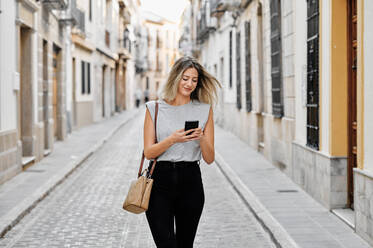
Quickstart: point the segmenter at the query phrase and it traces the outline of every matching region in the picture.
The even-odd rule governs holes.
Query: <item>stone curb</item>
[[[22,201],[19,205],[15,207],[0,220],[0,238],[3,238],[6,233],[10,230],[26,215],[41,201],[50,193],[60,184],[71,174],[86,160],[96,151],[105,144],[107,140],[111,138],[118,130],[131,120],[135,118],[139,111],[134,111],[129,111],[129,116],[126,118],[109,132],[105,137],[100,140],[94,145],[90,147],[87,151],[75,160],[68,164],[55,175],[48,180],[44,185],[40,187],[31,195]]]
[[[276,247],[283,248],[299,248],[299,247],[287,232],[263,205],[260,201],[255,195],[241,180],[238,176],[229,165],[225,161],[221,155],[215,150],[215,162],[222,173],[227,179],[233,187],[245,204],[253,214],[270,236],[271,240],[275,243]]]

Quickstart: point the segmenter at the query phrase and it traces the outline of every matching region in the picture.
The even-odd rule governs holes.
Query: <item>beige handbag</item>
[[[123,209],[128,211],[132,213],[138,214],[146,211],[148,208],[151,191],[153,183],[152,175],[157,161],[157,159],[154,160],[152,168],[150,172],[146,169],[142,171],[145,156],[143,151],[137,180],[132,181],[127,195],[125,200],[123,204]],[[158,102],[156,102],[155,111],[155,143],[157,143],[157,135],[156,130],[158,111]]]

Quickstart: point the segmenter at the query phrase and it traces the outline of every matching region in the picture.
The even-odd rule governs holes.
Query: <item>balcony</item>
[[[46,6],[48,9],[53,10],[63,10],[67,8],[68,6],[68,0],[42,0],[42,4]],[[73,0],[72,2],[74,2]]]
[[[206,3],[205,3],[203,7],[200,10],[200,17],[198,21],[197,22],[197,42],[200,44],[204,42],[208,37],[210,33],[216,30],[216,18],[214,17],[211,18],[207,13],[208,7]]]
[[[77,1],[74,0],[70,1],[70,8],[69,8],[62,12],[59,19],[59,23],[65,25],[74,25],[81,34],[85,34],[85,12],[84,12],[76,7],[76,2]]]
[[[226,10],[226,2],[228,1],[222,0],[210,0],[210,15],[215,17],[219,17],[223,15]]]
[[[120,13],[120,15],[123,21],[124,25],[127,25],[131,23],[131,15],[129,11],[127,11],[129,10],[125,8],[121,8]]]
[[[123,56],[124,59],[129,59],[131,56],[131,41],[128,37],[128,32],[124,32],[123,37],[123,39],[120,39],[119,42],[119,54]]]
[[[72,16],[76,21],[76,27],[83,33],[85,33],[85,12],[84,12],[76,7],[75,7],[71,9]]]
[[[218,18],[222,16],[226,11],[231,11],[240,7],[245,7],[253,0],[210,0],[210,14],[212,17],[216,17]]]

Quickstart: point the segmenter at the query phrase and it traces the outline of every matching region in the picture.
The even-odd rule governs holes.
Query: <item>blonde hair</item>
[[[197,100],[201,102],[210,104],[212,105],[217,103],[217,89],[218,85],[221,89],[221,85],[216,78],[206,71],[204,67],[194,58],[189,56],[184,56],[177,60],[172,67],[165,85],[162,92],[162,98],[166,100],[170,101],[174,100],[177,94],[179,84],[185,71],[190,68],[195,68],[198,73],[198,80],[197,85],[195,89],[190,96],[192,100]]]

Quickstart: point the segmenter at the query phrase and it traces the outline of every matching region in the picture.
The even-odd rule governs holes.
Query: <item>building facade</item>
[[[136,41],[135,29],[139,24],[140,1],[102,0],[98,1],[88,0],[57,0],[53,1],[33,0],[11,1],[1,1],[0,6],[0,153],[0,183],[4,182],[49,154],[53,151],[53,145],[56,140],[64,140],[73,130],[111,116],[116,112],[132,108],[134,104],[134,94],[137,83],[136,78],[136,64],[137,56],[135,47]],[[142,67],[142,73],[146,72],[146,67]],[[146,59],[147,53],[141,55]]]
[[[146,95],[148,100],[154,100],[160,98],[160,93],[167,80],[167,74],[173,64],[179,56],[178,48],[179,34],[179,29],[177,24],[167,20],[151,12],[143,12],[144,26],[146,27],[148,35],[148,52],[149,50],[148,59],[148,70],[144,77],[141,87],[144,93],[144,99]]]
[[[66,137],[65,86],[67,76],[65,68],[69,47],[65,43],[68,27],[57,18],[59,11],[67,6],[66,1],[61,1],[56,4],[43,3],[39,1],[27,0],[23,1],[2,1],[1,24],[1,70],[1,116],[2,123],[0,129],[4,132],[2,153],[0,175],[0,182],[3,182],[31,164],[38,161],[51,152],[55,140],[62,140]]]
[[[192,1],[184,16],[192,19],[184,22],[189,24],[188,33],[183,33],[183,47],[185,51],[199,58],[203,65],[221,81],[223,88],[219,94],[220,98],[215,110],[216,122],[224,128],[234,133],[253,148],[260,152],[315,199],[333,212],[356,230],[355,231],[373,245],[373,204],[372,155],[371,110],[372,88],[369,83],[373,78],[372,73],[367,69],[371,63],[368,55],[372,52],[371,44],[373,33],[367,26],[372,22],[373,4],[368,0],[344,0],[338,1],[304,0],[299,1],[283,0]],[[191,36],[192,44],[185,44]]]

